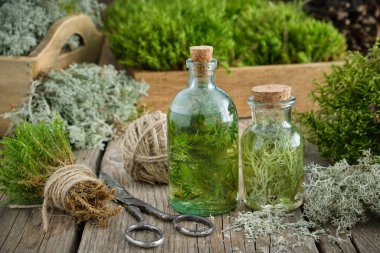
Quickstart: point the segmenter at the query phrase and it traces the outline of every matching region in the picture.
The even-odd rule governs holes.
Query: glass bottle
[[[248,102],[252,110],[252,124],[247,127],[243,133],[241,140],[242,164],[244,188],[244,200],[247,206],[255,210],[259,210],[263,208],[277,208],[287,210],[292,210],[298,208],[302,203],[301,193],[304,176],[303,169],[304,145],[304,140],[301,133],[293,124],[291,120],[291,109],[296,100],[294,96],[290,96],[291,90],[291,86],[281,85],[263,85],[252,88],[253,96],[249,98]]]
[[[215,85],[215,70],[218,62],[212,58],[212,47],[208,46],[190,47],[191,58],[185,62],[190,74],[189,85],[178,93],[172,101],[167,115],[168,129],[168,156],[169,178],[169,204],[175,210],[181,213],[205,216],[221,214],[236,208],[238,185],[238,119],[236,107],[229,96],[222,90]]]

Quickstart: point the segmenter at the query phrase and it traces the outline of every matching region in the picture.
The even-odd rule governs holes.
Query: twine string
[[[65,166],[57,170],[54,174],[50,176],[45,185],[44,192],[44,200],[42,205],[42,209],[43,231],[46,232],[48,228],[48,207],[56,207],[62,210],[67,209],[67,202],[66,200],[70,190],[74,187],[77,183],[85,181],[92,181],[97,182],[99,181],[91,170],[87,166],[76,164]]]
[[[125,163],[124,164],[125,168],[135,179],[145,181],[152,184],[156,182],[167,183],[168,179],[167,170],[167,162],[166,115],[160,112],[154,112],[143,116],[136,120],[128,126],[122,144],[122,149]]]

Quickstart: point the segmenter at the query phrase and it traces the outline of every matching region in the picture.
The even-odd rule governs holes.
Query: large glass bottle
[[[170,207],[181,213],[205,216],[225,213],[235,208],[237,201],[238,179],[238,119],[236,107],[229,96],[222,90],[215,85],[215,70],[218,62],[212,58],[212,47],[206,46],[190,47],[191,58],[186,61],[190,76],[189,85],[178,93],[172,101],[167,115],[168,129],[169,200]]]
[[[244,188],[244,200],[247,206],[255,210],[259,210],[263,208],[278,208],[288,210],[292,210],[298,208],[302,203],[301,193],[304,175],[303,170],[304,144],[304,140],[300,132],[293,124],[291,120],[291,110],[296,98],[290,95],[291,87],[284,85],[262,85],[253,88],[253,97],[250,97],[248,101],[252,111],[252,124],[247,127],[243,133],[241,140],[242,163]]]

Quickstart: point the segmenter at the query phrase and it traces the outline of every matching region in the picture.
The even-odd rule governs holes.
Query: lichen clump
[[[56,0],[52,1],[42,0],[3,0],[4,3],[0,4],[0,55],[21,56],[28,55],[39,43],[45,36],[50,26],[61,17],[71,14],[80,12],[89,15],[97,24],[101,25],[100,13],[104,6],[95,0]]]
[[[307,168],[310,172],[309,181],[305,188],[305,198],[304,213],[313,221],[322,224],[329,222],[337,227],[337,233],[342,232],[353,227],[357,222],[365,222],[367,219],[366,213],[369,212],[380,214],[380,156],[373,156],[369,151],[365,151],[363,157],[358,160],[358,164],[354,165],[350,165],[344,160],[339,162],[332,166],[324,167],[314,164],[308,166]]]
[[[136,103],[142,96],[147,95],[146,92],[148,85],[143,82],[139,82],[127,76],[122,72],[118,72],[114,67],[110,65],[101,67],[94,64],[75,64],[64,70],[54,70],[49,72],[47,76],[32,82],[30,95],[20,110],[5,115],[11,117],[16,123],[26,119],[30,122],[34,123],[51,120],[56,115],[60,116],[68,130],[70,142],[78,149],[85,148],[103,147],[103,143],[111,138],[113,133],[113,124],[117,121],[127,121],[135,118],[137,115]]]
[[[254,212],[239,213],[228,229],[244,230],[246,237],[255,240],[260,237],[273,236],[276,238],[275,244],[289,244],[289,238],[285,238],[281,233],[285,230],[291,230],[287,234],[298,239],[306,236],[318,241],[320,235],[326,235],[329,240],[337,242],[343,240],[340,236],[345,233],[348,234],[350,229],[360,222],[366,222],[368,213],[380,214],[380,156],[373,156],[369,150],[363,152],[363,156],[358,161],[357,165],[349,165],[345,159],[331,166],[325,167],[314,164],[307,166],[308,175],[308,179],[305,184],[303,216],[291,218],[292,215],[283,211],[269,208]],[[337,228],[334,235],[324,228],[323,226],[331,224]]]

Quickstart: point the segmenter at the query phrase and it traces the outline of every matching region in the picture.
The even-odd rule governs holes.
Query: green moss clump
[[[115,0],[108,9],[105,22],[106,34],[112,46],[113,51],[120,62],[136,69],[159,70],[171,70],[184,69],[184,60],[187,56],[189,47],[194,45],[209,44],[215,47],[215,57],[224,65],[239,66],[287,63],[300,63],[333,60],[341,56],[345,48],[345,39],[334,27],[329,24],[317,21],[303,13],[301,9],[296,4],[273,3],[269,1],[247,0],[234,1],[230,0],[198,0],[194,1],[184,0],[180,1],[160,0]]]
[[[380,50],[377,43],[369,52],[367,56],[362,55],[359,53],[352,53],[347,59],[344,65],[338,66],[334,66],[332,73],[325,76],[325,81],[322,83],[316,83],[316,89],[311,94],[312,98],[320,105],[320,111],[313,111],[300,115],[300,120],[307,130],[307,138],[318,146],[319,150],[324,157],[328,158],[330,162],[335,162],[345,158],[350,163],[354,162],[361,157],[362,151],[369,149],[375,154],[380,154]]]
[[[308,16],[294,4],[276,3],[278,4],[268,4],[256,6],[248,6],[237,18],[234,28],[234,39],[237,45],[235,49],[236,60],[235,65],[259,65],[272,64],[303,63],[334,60],[342,56],[345,49],[345,38],[331,25],[314,19]]]
[[[14,133],[14,137],[6,137],[0,141],[2,148],[0,151],[0,184],[2,187],[1,191],[9,197],[9,201],[14,203],[31,204],[42,203],[44,186],[46,181],[55,171],[57,167],[73,164],[74,160],[73,154],[67,136],[67,132],[63,124],[62,120],[56,118],[49,123],[43,122],[33,125],[27,122],[23,122],[17,126]]]
[[[131,67],[142,69],[163,70],[184,69],[183,59],[187,59],[189,46],[203,44],[210,44],[219,49],[215,53],[215,57],[221,62],[228,62],[232,56],[234,44],[232,37],[232,23],[226,19],[224,14],[225,6],[225,1],[211,1],[197,0],[193,1],[173,0],[117,0],[107,9],[107,18],[105,22],[107,32],[106,33],[112,45],[113,51],[121,63],[125,64]]]

